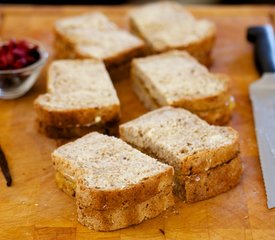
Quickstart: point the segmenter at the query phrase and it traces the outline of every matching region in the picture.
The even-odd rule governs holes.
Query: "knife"
[[[0,167],[4,176],[6,180],[6,183],[8,187],[11,186],[12,182],[12,179],[8,165],[7,160],[4,153],[1,148],[1,145],[0,147]]]
[[[256,133],[259,150],[259,155],[267,198],[267,205],[269,209],[275,207],[275,44],[273,28],[269,25],[264,26],[250,27],[247,32],[247,39],[251,42],[255,44],[254,51],[255,61],[256,65],[262,76],[259,80],[251,84],[249,88],[250,97],[252,102]]]

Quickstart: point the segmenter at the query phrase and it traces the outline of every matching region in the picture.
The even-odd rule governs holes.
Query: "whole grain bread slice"
[[[157,53],[175,49],[186,50],[195,57],[203,64],[208,65],[211,63],[211,58],[210,53],[215,41],[216,29],[214,24],[207,20],[198,20],[196,19],[178,3],[169,1],[163,2],[151,3],[134,9],[129,15],[129,22],[130,28],[135,34],[144,39],[147,44],[147,51],[153,53]]]
[[[119,28],[116,24],[112,22],[104,15],[98,12],[94,12],[78,16],[61,19],[56,22],[55,27],[55,31],[56,39],[55,44],[57,57],[64,58],[90,58],[103,60],[107,67],[120,64],[131,59],[131,58],[142,54],[143,52],[144,44],[142,40],[124,30]]]
[[[116,121],[120,118],[120,104],[117,95],[107,71],[103,63],[97,60],[58,60],[53,62],[49,68],[48,75],[48,84],[47,86],[49,93],[38,96],[34,103],[37,114],[38,121],[48,128],[52,127],[65,128],[89,127],[99,123],[104,124]]]
[[[132,63],[131,74],[131,79],[134,91],[145,105],[148,109],[153,109],[163,106],[168,106],[181,107],[189,110],[197,114],[212,124],[225,124],[230,118],[232,110],[232,98],[229,91],[229,77],[225,75],[211,73],[194,58],[184,51],[171,51],[169,52],[155,55],[143,58],[134,59]]]
[[[173,170],[170,166],[160,163],[156,160],[140,152],[121,140],[116,138],[93,132],[75,141],[62,146],[52,153],[52,160],[55,169],[68,180],[72,182],[71,186],[76,186],[76,197],[81,206],[91,208],[95,210],[104,210],[113,209],[127,205],[128,206],[143,202],[172,186],[172,182]],[[71,190],[66,192],[72,192]]]
[[[174,167],[175,173],[174,182],[175,180],[175,192],[183,199],[189,201],[194,201],[204,199],[227,190],[238,182],[234,180],[239,178],[242,167],[239,160],[232,162],[233,168],[224,167],[232,172],[232,185],[230,178],[225,179],[226,183],[223,188],[215,187],[210,177],[208,185],[213,187],[213,191],[206,191],[207,185],[203,188],[205,193],[200,196],[196,196],[197,190],[190,190],[188,181],[193,175],[206,176],[206,183],[209,176],[207,172],[223,165],[238,157],[239,153],[239,136],[237,132],[230,127],[211,126],[206,122],[190,112],[184,109],[168,107],[164,107],[148,113],[138,118],[119,126],[120,137],[133,146],[165,163]],[[224,177],[223,171],[220,172],[219,180]],[[215,174],[217,179],[219,172]]]

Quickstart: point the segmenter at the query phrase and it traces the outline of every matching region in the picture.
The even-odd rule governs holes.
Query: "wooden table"
[[[250,102],[248,95],[248,85],[258,78],[253,61],[252,48],[247,42],[245,37],[247,27],[253,25],[271,23],[275,12],[273,7],[268,6],[254,7],[250,6],[218,7],[192,6],[188,7],[197,17],[204,17],[213,20],[217,25],[218,31],[217,42],[213,52],[214,62],[211,68],[212,72],[221,72],[229,74],[232,79],[232,90],[237,102],[237,106],[230,124],[241,133],[241,156],[244,167],[244,171],[240,184],[231,191],[211,199],[193,204],[186,204],[177,200],[176,206],[158,217],[133,227],[108,233],[94,232],[77,223],[74,201],[57,188],[54,181],[54,172],[51,164],[50,153],[60,142],[49,139],[37,133],[34,124],[35,115],[32,104],[37,94],[45,92],[45,70],[37,83],[29,93],[20,99],[11,101],[0,101],[0,142],[9,162],[14,181],[13,186],[9,188],[5,187],[5,182],[0,175],[0,239],[43,239],[47,240],[60,239],[170,239],[275,239],[275,209],[267,210],[266,199],[259,161]],[[90,11],[101,10],[122,27],[126,26],[126,14],[131,6],[105,7],[56,7],[0,6],[0,34],[12,36],[18,35],[31,37],[43,42],[51,53],[53,41],[52,27],[55,20],[61,17]],[[120,79],[115,82],[115,86],[122,104],[122,123],[143,114],[146,110],[131,90],[128,79]]]

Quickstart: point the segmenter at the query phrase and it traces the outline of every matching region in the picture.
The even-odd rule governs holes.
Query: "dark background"
[[[1,3],[14,4],[52,4],[56,5],[63,4],[69,5],[80,4],[90,5],[97,4],[119,4],[128,3],[128,4],[132,3],[136,4],[143,3],[152,2],[154,1],[144,0],[66,0],[68,1],[60,0],[8,0],[0,0],[0,5]],[[275,0],[202,0],[204,1],[198,0],[178,0],[178,2],[190,4],[243,4],[274,4]]]

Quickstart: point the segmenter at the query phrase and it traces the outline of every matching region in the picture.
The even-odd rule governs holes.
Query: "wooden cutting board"
[[[275,12],[273,7],[266,6],[258,7],[246,6],[224,7],[212,6],[187,7],[198,17],[203,17],[213,20],[217,25],[218,31],[217,40],[213,53],[214,62],[211,68],[212,72],[222,72],[230,75],[232,79],[232,91],[236,99],[237,105],[230,125],[240,132],[241,142],[241,156],[244,167],[244,171],[240,184],[231,191],[211,199],[193,204],[186,204],[177,200],[176,206],[154,219],[146,221],[139,225],[108,233],[94,232],[77,223],[74,201],[57,188],[54,181],[54,171],[51,165],[50,154],[61,142],[52,140],[37,133],[34,123],[35,115],[32,103],[38,94],[45,92],[45,70],[31,91],[26,95],[18,100],[0,101],[0,142],[9,162],[14,182],[12,187],[6,188],[4,179],[0,175],[0,239],[41,239],[45,240],[62,239],[70,240],[81,239],[207,239],[275,239],[275,209],[269,211],[266,206],[266,199],[259,161],[250,102],[248,94],[248,85],[258,78],[253,61],[252,48],[247,42],[245,37],[247,26],[269,23],[272,21],[271,15]],[[133,7],[128,6],[108,7],[38,7],[0,6],[0,34],[11,36],[25,36],[34,38],[44,43],[52,55],[53,36],[52,29],[54,21],[60,17],[98,10],[102,11],[121,26],[126,27],[126,12]],[[146,112],[146,110],[133,93],[127,78],[122,77],[114,82],[122,105],[122,122],[130,120]]]

